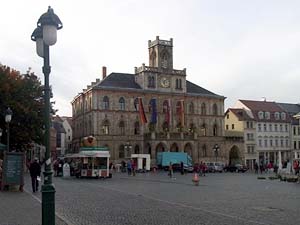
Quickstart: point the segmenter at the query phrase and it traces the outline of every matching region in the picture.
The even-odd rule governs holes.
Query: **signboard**
[[[2,188],[6,185],[18,185],[23,186],[24,184],[24,175],[23,177],[24,169],[24,160],[25,158],[24,153],[16,152],[5,152],[4,155],[3,165],[2,184]]]

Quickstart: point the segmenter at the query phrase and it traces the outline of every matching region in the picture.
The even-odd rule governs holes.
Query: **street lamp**
[[[218,144],[215,144],[214,148],[213,148],[216,160],[217,163],[217,160],[219,148]]]
[[[1,144],[2,131],[1,127],[0,130],[0,142]]]
[[[9,125],[11,121],[12,117],[12,110],[8,107],[5,113],[5,121],[7,124],[7,150],[9,153],[9,139],[10,141],[9,134],[10,134],[9,129]]]
[[[45,146],[46,150],[45,155],[46,162],[45,160],[44,178],[44,182],[42,186],[42,225],[55,225],[55,189],[52,183],[52,172],[51,168],[50,147],[50,96],[49,75],[51,71],[49,55],[49,46],[54,45],[57,39],[57,30],[62,29],[62,23],[59,18],[54,12],[52,8],[49,5],[48,11],[42,15],[39,19],[37,23],[37,27],[31,35],[31,39],[36,42],[36,50],[38,55],[44,59],[43,71],[45,79],[44,91],[45,109]]]

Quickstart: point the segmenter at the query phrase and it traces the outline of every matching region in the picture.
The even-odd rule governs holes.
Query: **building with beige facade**
[[[215,155],[214,146],[218,143],[218,160],[225,162],[228,158],[224,143],[224,97],[213,93],[187,80],[187,69],[178,70],[173,68],[173,40],[162,40],[158,37],[153,41],[148,41],[149,61],[149,66],[143,65],[135,68],[133,74],[127,73],[116,73],[106,74],[106,68],[103,66],[103,78],[95,81],[75,97],[72,102],[73,122],[73,139],[72,144],[74,152],[78,152],[83,138],[91,135],[96,138],[98,146],[107,146],[110,152],[112,161],[119,162],[128,158],[134,153],[150,154],[154,164],[157,152],[166,151],[183,151],[189,153],[192,157],[194,162],[205,161],[214,161]]]
[[[275,163],[281,167],[282,163],[292,159],[291,140],[291,118],[288,112],[277,103],[275,102],[245,100],[238,100],[234,107],[227,110],[225,117],[225,131],[236,131],[243,132],[245,142],[244,143],[245,164],[252,168],[255,161],[266,163],[271,162]]]

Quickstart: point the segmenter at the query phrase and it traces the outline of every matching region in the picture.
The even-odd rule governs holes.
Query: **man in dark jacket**
[[[32,188],[33,192],[34,192],[38,191],[39,181],[37,179],[38,175],[39,177],[41,173],[41,167],[39,163],[38,164],[38,160],[36,157],[33,162],[30,165],[30,169],[29,167],[30,173],[30,174],[32,182]]]

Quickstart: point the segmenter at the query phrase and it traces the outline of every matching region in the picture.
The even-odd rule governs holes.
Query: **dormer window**
[[[274,117],[275,115],[275,120],[279,120],[280,119],[280,115],[279,112],[275,112]]]
[[[270,119],[270,112],[265,112],[264,115],[265,115],[265,119]]]
[[[281,118],[282,120],[286,120],[286,115],[283,111],[281,114]]]
[[[261,110],[259,113],[258,111],[258,117],[259,119],[263,119],[264,118],[264,114]]]

